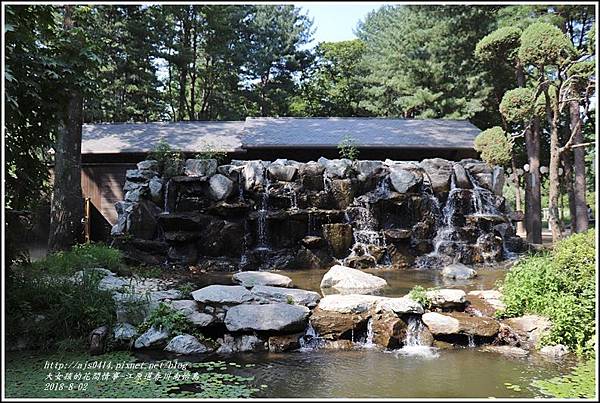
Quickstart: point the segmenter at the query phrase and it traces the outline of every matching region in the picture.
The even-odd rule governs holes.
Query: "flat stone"
[[[318,307],[322,310],[327,311],[331,311],[339,313],[362,313],[368,311],[377,303],[387,298],[383,297],[370,295],[350,294],[346,295],[336,294],[338,295],[327,295],[320,300]]]
[[[171,300],[175,300],[180,299],[183,297],[182,293],[178,290],[174,289],[170,289],[168,290],[156,291],[150,292],[149,296],[150,296],[151,301],[160,302],[158,301]]]
[[[252,287],[256,285],[261,285],[281,287],[292,287],[294,282],[288,277],[280,274],[269,272],[249,271],[241,272],[235,273],[232,277],[233,281],[240,284],[245,287]]]
[[[325,167],[325,171],[329,177],[336,178],[344,178],[348,177],[352,167],[352,161],[348,159],[336,159],[330,160],[324,157],[320,157],[317,162]]]
[[[136,327],[129,323],[117,323],[113,329],[113,336],[115,341],[123,343],[129,343],[139,336],[138,332]]]
[[[191,335],[187,334],[184,334],[176,336],[170,340],[164,350],[172,353],[188,355],[191,354],[199,354],[206,353],[212,351],[210,347],[202,343],[195,337]]]
[[[459,263],[455,263],[447,266],[442,269],[442,276],[446,278],[458,280],[470,279],[477,276],[477,272],[471,268],[463,264]]]
[[[502,300],[502,295],[500,291],[496,290],[476,290],[474,291],[470,291],[467,295],[482,299],[486,303],[496,310],[502,310],[506,308],[505,304]]]
[[[153,326],[143,334],[135,341],[134,346],[136,349],[145,348],[155,347],[162,344],[165,344],[170,335],[170,332],[162,328],[158,329]]]
[[[318,248],[324,245],[324,241],[322,237],[316,236],[307,236],[302,239],[302,245],[309,249],[314,248]]]
[[[489,318],[471,316],[465,313],[456,312],[443,314],[435,312],[429,312],[422,315],[422,319],[425,324],[433,335],[447,335],[460,334],[487,337],[493,337],[499,332],[499,323],[493,319]]]
[[[333,288],[339,291],[345,291],[358,294],[366,290],[369,291],[378,290],[387,286],[386,280],[362,271],[339,265],[334,265],[324,276],[320,285],[321,288]]]
[[[297,171],[297,168],[294,166],[275,163],[271,163],[267,169],[270,178],[280,181],[290,182],[293,181]]]
[[[253,305],[246,304],[236,306],[229,309],[226,314],[224,322],[228,330],[233,332],[238,331],[267,331],[292,333],[304,330],[306,326],[309,313],[309,309],[303,306],[283,303],[273,303],[275,304]]]
[[[213,316],[203,312],[200,312],[198,304],[195,300],[174,300],[176,301],[171,301],[167,304],[174,310],[182,312],[190,322],[199,327],[204,327],[208,326],[216,320]]]
[[[445,309],[450,308],[460,307],[466,303],[466,294],[463,290],[453,289],[441,289],[437,290],[432,290],[424,292],[431,302],[432,307]]]
[[[246,288],[242,286],[214,285],[210,285],[203,288],[192,292],[192,296],[196,301],[207,304],[216,305],[235,305],[250,301],[253,297],[251,293]]]
[[[505,345],[496,346],[488,345],[482,347],[480,351],[498,353],[504,355],[518,357],[523,357],[528,355],[530,353],[526,350],[518,347]]]
[[[547,346],[542,347],[539,352],[543,355],[553,358],[561,358],[569,353],[568,347],[564,345],[560,344],[557,345]]]
[[[270,302],[282,302],[306,306],[311,308],[317,305],[321,297],[317,292],[299,289],[257,285],[252,288],[251,292],[256,300],[263,302],[263,301]]]
[[[460,329],[460,324],[458,320],[454,318],[435,312],[429,312],[422,315],[422,319],[425,324],[428,328],[431,333],[435,335],[440,334],[455,334],[459,333]]]
[[[409,313],[416,314],[423,314],[424,312],[423,306],[419,303],[407,297],[401,297],[399,298],[384,298],[377,302],[376,307],[375,306],[376,311],[390,311],[400,315]]]

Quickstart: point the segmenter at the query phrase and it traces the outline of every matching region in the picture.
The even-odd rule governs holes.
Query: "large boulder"
[[[471,189],[472,185],[468,177],[467,172],[464,167],[460,164],[454,164],[453,167],[457,187],[463,189]]]
[[[140,170],[145,170],[158,171],[159,167],[159,165],[157,160],[144,160],[137,163],[137,169]]]
[[[470,279],[476,276],[477,272],[471,268],[463,264],[459,263],[456,263],[446,266],[442,269],[442,276],[449,279],[458,280]]]
[[[195,337],[191,335],[187,334],[183,334],[177,336],[170,340],[164,350],[170,352],[177,354],[189,355],[190,354],[200,354],[210,352],[213,350],[211,346],[203,344]]]
[[[269,351],[274,352],[282,352],[294,350],[300,348],[300,340],[304,333],[295,333],[297,334],[285,335],[278,335],[270,336],[268,340],[268,345]]]
[[[520,338],[522,346],[530,349],[538,347],[542,337],[550,331],[552,324],[548,318],[537,315],[525,315],[520,317],[506,319],[503,322],[511,328]]]
[[[306,306],[311,308],[317,305],[321,297],[317,292],[290,288],[282,288],[278,287],[257,285],[252,288],[251,292],[255,299],[261,302],[281,302]]]
[[[215,285],[210,285],[192,292],[192,297],[198,302],[210,305],[236,305],[251,301],[253,299],[253,295],[245,287],[241,286]]]
[[[439,335],[459,335],[457,334],[485,337],[489,338],[495,336],[499,330],[499,323],[495,320],[490,318],[471,316],[465,313],[458,312],[446,313],[429,312],[422,315],[422,320],[434,336]]]
[[[353,232],[351,224],[337,223],[335,224],[326,224],[322,225],[323,236],[331,249],[334,257],[338,258],[342,258],[348,255],[353,242]]]
[[[432,308],[438,308],[443,310],[452,309],[457,309],[459,310],[463,308],[466,302],[466,294],[463,290],[455,289],[440,289],[436,290],[430,290],[425,292],[427,298],[430,300]]]
[[[392,312],[398,315],[407,314],[423,314],[424,310],[423,306],[418,302],[411,299],[407,297],[402,297],[398,298],[383,298],[376,303],[375,310],[377,312]]]
[[[324,276],[319,286],[324,289],[329,288],[333,288],[341,293],[352,294],[368,293],[379,290],[387,286],[385,279],[351,268],[339,265],[334,265]]]
[[[451,176],[453,172],[452,165],[449,161],[439,158],[435,158],[433,159],[426,159],[420,162],[420,166],[422,167],[430,181],[433,192],[438,195],[443,195],[450,191]]]
[[[152,326],[144,333],[139,337],[135,340],[134,346],[136,349],[145,348],[151,348],[165,345],[170,335],[170,332],[164,328],[157,328],[154,326]]]
[[[186,176],[195,177],[203,177],[207,178],[210,177],[216,173],[218,164],[215,159],[189,159],[185,161],[184,173]]]
[[[330,160],[321,156],[318,160],[318,163],[325,167],[325,171],[328,177],[333,178],[347,178],[351,172],[352,166],[352,161],[348,159],[336,159]]]
[[[220,174],[216,174],[211,177],[209,181],[210,189],[211,196],[217,201],[226,199],[233,192],[234,186],[234,182],[227,177]]]
[[[376,160],[358,160],[353,162],[353,166],[354,170],[358,173],[357,178],[362,181],[363,181],[371,177],[380,173],[384,168],[382,161]]]
[[[223,338],[216,341],[221,345],[216,352],[220,354],[226,354],[240,352],[258,352],[267,350],[267,343],[255,335],[238,335],[236,336],[228,334],[224,334]]]
[[[365,329],[368,318],[371,316],[371,310],[382,297],[367,295],[327,295],[320,301],[318,306],[314,310],[310,318],[310,323],[320,337],[331,340],[341,339],[351,339],[356,329]]]
[[[288,277],[280,274],[268,272],[250,271],[242,272],[235,273],[232,277],[233,281],[240,284],[245,287],[252,287],[256,285],[261,285],[281,287],[292,287],[294,282]]]
[[[129,345],[136,339],[139,335],[138,331],[136,327],[129,323],[117,323],[113,329],[113,337],[116,343],[120,344]]]
[[[331,194],[336,204],[336,208],[340,210],[344,210],[351,204],[354,199],[355,195],[355,190],[354,185],[351,179],[335,179],[331,181]]]
[[[255,161],[247,161],[245,164],[243,169],[244,185],[245,190],[249,191],[252,190],[260,189],[264,186],[265,180],[265,168],[263,162],[259,160]]]
[[[304,330],[306,326],[309,313],[309,309],[303,306],[284,303],[275,303],[273,304],[255,305],[245,304],[236,306],[229,309],[225,317],[225,325],[229,331],[235,332],[260,331],[265,331],[287,333],[292,333]]]
[[[322,191],[324,188],[324,180],[323,175],[325,168],[320,164],[316,162],[312,161],[301,166],[299,170],[299,174],[302,184],[306,190],[315,191]]]
[[[390,311],[386,311],[374,314],[371,319],[371,323],[373,334],[373,342],[385,348],[393,349],[399,347],[403,342],[406,336],[407,324],[397,315]]]
[[[390,173],[389,175],[392,186],[397,192],[402,193],[412,192],[415,191],[422,181],[422,177],[421,177],[413,170],[404,169],[406,168],[401,165],[390,165]]]
[[[279,181],[292,182],[296,174],[297,170],[295,166],[279,164],[280,163],[271,163],[267,169],[269,177],[272,179]]]

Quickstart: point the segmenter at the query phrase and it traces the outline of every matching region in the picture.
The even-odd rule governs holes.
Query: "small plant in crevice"
[[[185,298],[190,297],[195,288],[193,284],[189,282],[185,282],[185,283],[180,284],[175,287],[177,290],[181,292],[184,297]]]
[[[431,300],[426,293],[427,290],[423,287],[419,285],[415,285],[408,294],[409,298],[419,303],[426,309],[430,308],[431,304]]]
[[[352,160],[357,160],[359,156],[359,150],[356,142],[354,138],[350,135],[345,135],[341,141],[339,142],[337,146],[340,158],[346,158]]]
[[[156,160],[159,166],[159,170],[164,178],[170,178],[181,174],[183,165],[185,161],[185,157],[183,153],[172,150],[171,146],[162,138],[155,146],[153,150],[147,155],[147,159]]]
[[[204,160],[212,159],[216,160],[219,165],[223,164],[227,159],[227,153],[224,151],[218,150],[214,145],[210,144],[204,144],[200,147],[204,150],[203,151],[195,154],[194,158]]]

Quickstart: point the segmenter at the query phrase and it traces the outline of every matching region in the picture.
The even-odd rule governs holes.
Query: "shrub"
[[[194,326],[186,317],[182,312],[175,310],[168,305],[161,302],[155,310],[150,315],[139,327],[139,332],[144,332],[153,326],[157,328],[162,328],[176,335],[186,333],[190,334],[194,332]]]
[[[509,122],[514,123],[525,123],[532,118],[534,109],[534,94],[532,90],[527,88],[516,88],[506,92],[503,97],[499,106],[499,109],[504,118]]]
[[[38,271],[21,268],[15,275],[11,283],[7,288],[6,307],[7,339],[14,340],[22,336],[26,338],[33,347],[47,348],[79,340],[87,337],[92,330],[100,326],[113,324],[116,319],[115,304],[110,291],[98,290],[98,284],[101,278],[97,272],[85,271],[80,282],[75,282],[63,275],[51,275]]]
[[[474,145],[475,150],[481,153],[481,156],[484,161],[490,165],[505,165],[511,160],[512,150],[512,141],[500,127],[496,126],[482,132],[475,138]]]
[[[38,261],[31,263],[31,270],[41,271],[53,274],[72,274],[80,270],[88,268],[104,268],[113,271],[118,270],[123,262],[123,253],[119,250],[100,243],[87,243],[74,246],[71,250],[67,251],[53,253]]]
[[[475,54],[477,58],[487,63],[505,59],[512,62],[516,55],[520,43],[521,29],[514,27],[504,27],[492,32],[480,40],[477,44],[475,50]]]
[[[419,285],[415,285],[409,293],[408,292],[408,297],[414,301],[418,302],[419,303],[426,309],[428,309],[431,305],[431,301],[427,295],[426,296],[426,291],[423,287]]]
[[[359,156],[359,151],[356,145],[356,143],[353,137],[347,134],[340,142],[337,147],[338,149],[340,158],[346,158],[352,160],[357,160]]]
[[[217,149],[214,145],[210,144],[203,145],[204,151],[195,154],[195,159],[212,159],[216,160],[219,165],[224,163],[227,158],[227,153],[223,151]]]
[[[506,308],[497,314],[501,317],[514,317],[529,313],[543,315],[549,317],[553,324],[550,334],[541,343],[546,344],[565,344],[579,354],[593,351],[592,341],[595,336],[595,289],[596,285],[595,254],[595,230],[590,230],[585,233],[574,235],[556,244],[552,252],[527,257],[516,264],[507,275],[502,285],[503,298]]]
[[[518,53],[519,58],[525,63],[537,66],[550,66],[562,64],[566,59],[573,58],[576,54],[575,48],[565,34],[557,27],[548,23],[541,22],[532,24],[524,30],[520,40],[521,44]]]
[[[159,169],[163,177],[169,178],[181,174],[183,163],[185,159],[184,153],[173,151],[169,144],[162,138],[154,147],[153,151],[148,154],[147,159],[152,159],[158,161]]]

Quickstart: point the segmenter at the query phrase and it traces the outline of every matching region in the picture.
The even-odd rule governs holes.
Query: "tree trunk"
[[[82,125],[82,97],[80,91],[72,91],[69,95],[63,126],[57,135],[55,151],[54,182],[52,197],[50,231],[48,247],[50,251],[67,250],[74,245],[81,239],[82,231],[83,205],[81,183],[81,147]]]
[[[571,234],[575,233],[576,217],[576,205],[574,188],[573,167],[572,162],[573,164],[572,154],[571,150],[564,150],[561,154],[561,158],[563,170],[563,174],[561,179],[568,197],[569,208],[571,224]]]
[[[529,171],[526,175],[527,188],[526,191],[526,219],[527,241],[531,243],[538,244],[542,244],[542,222],[541,217],[542,213],[541,202],[541,186],[540,163],[539,157],[541,145],[540,142],[540,123],[538,118],[534,118],[530,130],[527,130],[525,134],[526,145],[529,167]]]
[[[583,232],[587,230],[589,225],[588,220],[586,197],[585,157],[585,151],[584,147],[576,147],[573,149],[574,171],[575,182],[574,185],[574,192],[576,216],[573,220],[575,232]],[[570,111],[571,131],[574,135],[573,144],[575,145],[583,143],[583,137],[581,127],[582,125],[580,113],[580,106],[579,101],[570,101]]]
[[[549,186],[549,223],[551,228],[553,244],[562,238],[561,223],[559,219],[559,184],[560,186],[559,169],[560,161],[558,123],[559,117],[558,99],[554,100],[550,100],[550,95],[547,87],[544,91],[546,100],[546,108],[548,121],[551,127],[550,146]]]
[[[522,203],[520,190],[521,190],[519,183],[519,178],[517,174],[517,168],[516,157],[515,153],[512,153],[511,163],[512,171],[513,182],[515,194],[515,210],[522,211]],[[522,234],[523,230],[523,222],[519,221],[521,222],[517,222],[517,232]]]

